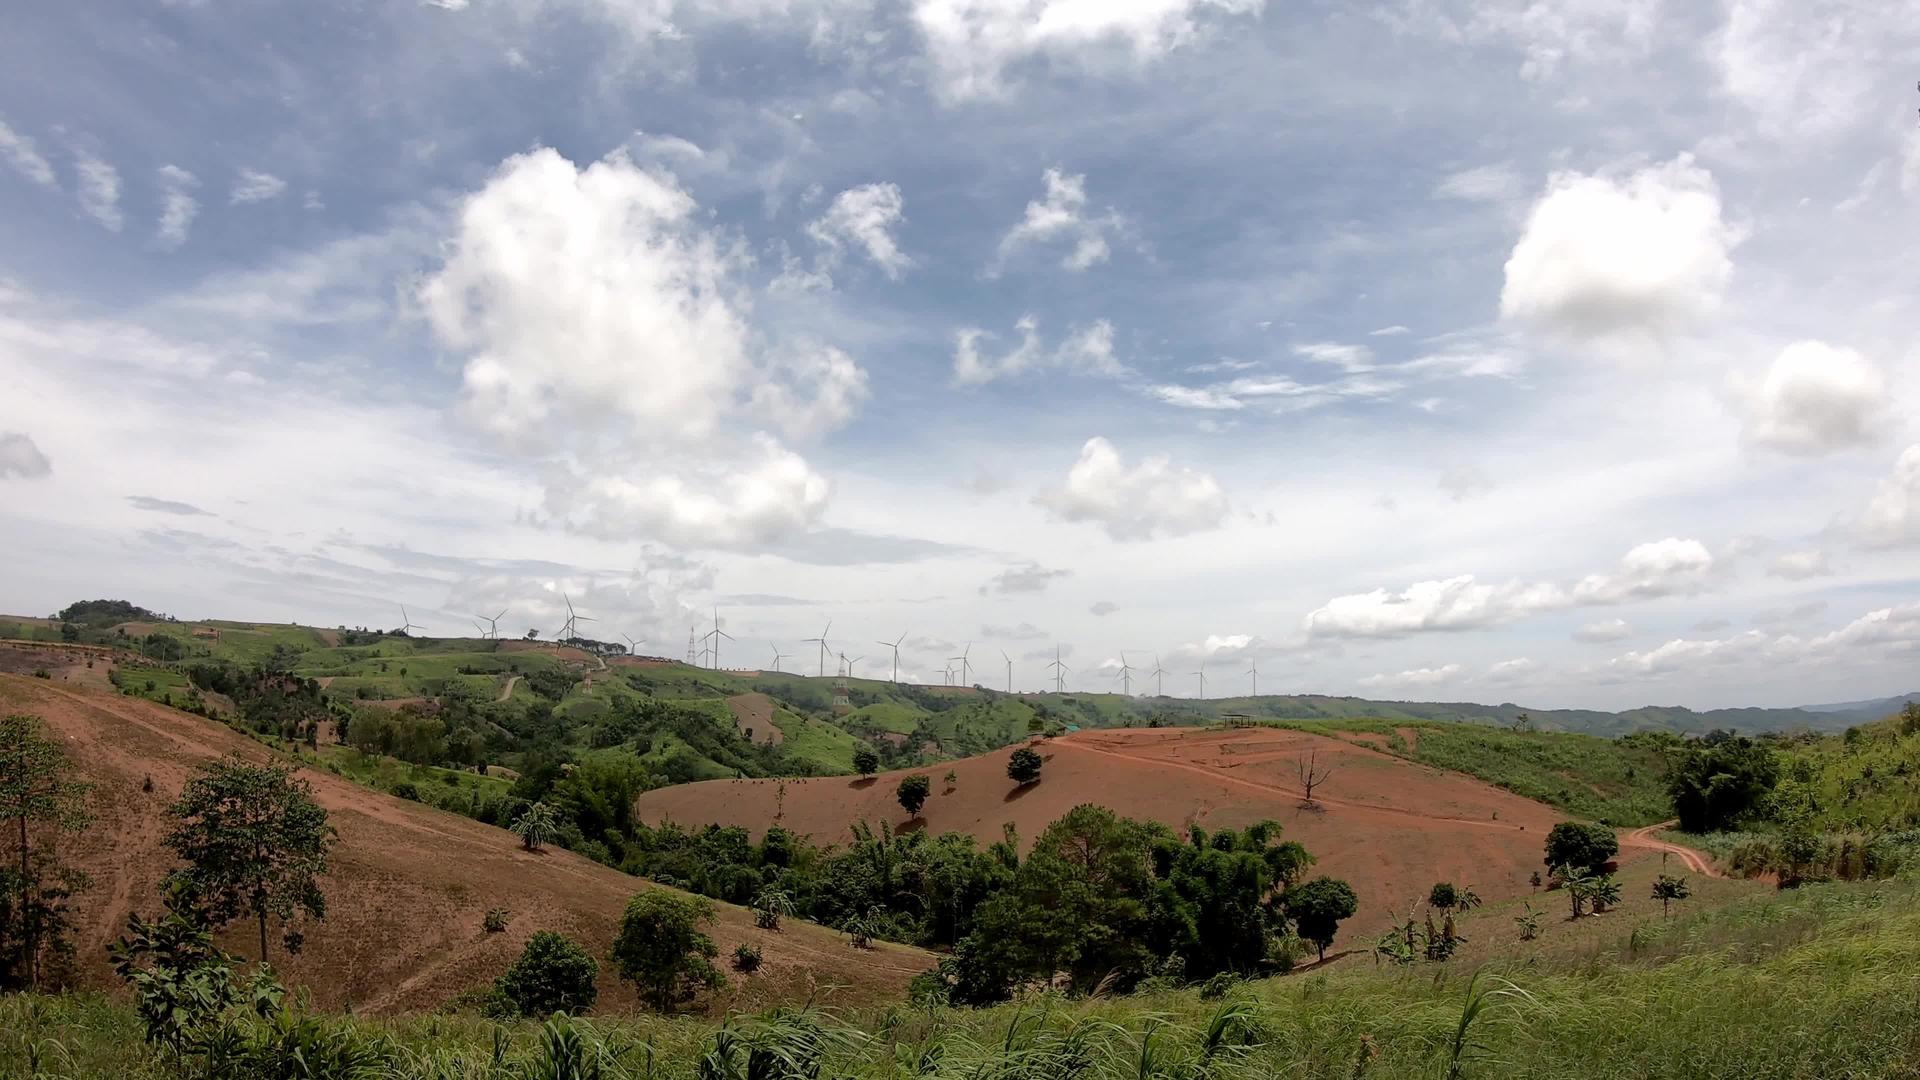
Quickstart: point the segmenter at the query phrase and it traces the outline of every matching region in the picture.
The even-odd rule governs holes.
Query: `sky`
[[[593,635],[677,658],[719,619],[722,665],[834,670],[812,637],[880,676],[934,682],[967,649],[969,682],[1045,688],[1057,649],[1071,690],[1258,691],[1584,707],[1784,705],[1913,691],[1920,662],[1920,434],[1913,240],[1920,213],[1920,0],[1386,0],[1377,4],[1262,0],[206,0],[76,1],[13,12],[0,52],[0,611],[45,615],[78,598],[119,597],[177,615],[393,628],[452,635],[505,608],[502,633],[554,635],[569,597]]]

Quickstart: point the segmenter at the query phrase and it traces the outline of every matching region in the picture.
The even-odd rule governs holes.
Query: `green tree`
[[[1551,868],[1565,866],[1589,872],[1596,871],[1610,861],[1618,851],[1618,839],[1612,829],[1601,825],[1591,825],[1574,822],[1561,822],[1552,829],[1546,838],[1544,864]]]
[[[1448,882],[1437,883],[1431,888],[1428,900],[1429,907],[1440,910],[1452,910],[1458,898],[1458,890],[1452,883]]]
[[[327,852],[338,837],[306,781],[295,778],[291,768],[272,763],[255,766],[236,755],[204,765],[169,810],[179,820],[164,841],[186,865],[175,870],[170,878],[199,913],[216,929],[244,915],[257,921],[262,963],[267,959],[267,928],[270,917],[286,921],[302,911],[316,920],[325,917],[325,900],[317,880],[326,870]],[[283,942],[290,952],[297,950],[300,937],[290,932]]]
[[[703,989],[716,990],[726,986],[725,976],[710,962],[718,955],[718,947],[701,928],[714,920],[714,904],[702,897],[681,896],[663,888],[651,888],[632,897],[625,908],[611,955],[619,974],[633,982],[642,1000],[663,1013],[691,1000]]]
[[[557,830],[557,819],[551,807],[544,802],[533,802],[512,823],[511,830],[521,839],[524,849],[530,851],[539,851],[545,843],[552,839]]]
[[[1044,762],[1040,755],[1031,748],[1023,747],[1014,751],[1010,757],[1007,772],[1009,779],[1022,786],[1035,782],[1039,779]]]
[[[525,1016],[540,1018],[562,1012],[576,1015],[591,1009],[597,999],[596,981],[599,965],[579,944],[552,931],[538,931],[531,937],[520,956],[499,979],[498,990]]]
[[[1728,829],[1759,810],[1779,779],[1779,765],[1772,749],[1741,736],[1700,745],[1679,755],[1673,763],[1668,781],[1669,793],[1682,829],[1691,832],[1708,832]]]
[[[38,987],[42,954],[49,945],[64,945],[65,900],[85,883],[84,874],[59,864],[48,841],[36,848],[32,841],[35,830],[76,831],[90,821],[82,803],[90,786],[72,779],[73,767],[58,744],[42,736],[38,717],[15,713],[0,719],[0,827],[19,845],[17,865],[0,872],[0,879],[12,878],[0,903],[0,985]]]
[[[1340,921],[1353,915],[1357,909],[1357,896],[1346,882],[1328,877],[1321,877],[1288,890],[1282,898],[1286,916],[1293,921],[1300,937],[1316,946],[1319,958],[1325,960],[1325,950],[1333,942]]]
[[[862,777],[871,776],[877,769],[879,765],[878,755],[870,748],[863,746],[854,752],[852,759],[853,766]]]
[[[1663,907],[1663,916],[1667,915],[1671,901],[1686,899],[1690,894],[1690,888],[1685,878],[1675,878],[1665,874],[1660,874],[1652,885],[1651,898],[1661,900]]]
[[[917,818],[930,793],[930,782],[928,777],[922,774],[913,774],[902,779],[897,790],[897,798],[900,804],[912,818]]]

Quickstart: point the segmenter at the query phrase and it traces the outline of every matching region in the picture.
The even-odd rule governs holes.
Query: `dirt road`
[[[1680,859],[1690,872],[1711,877],[1723,876],[1714,869],[1709,858],[1698,851],[1654,837],[1655,832],[1671,828],[1677,824],[1677,820],[1670,820],[1630,831],[1622,840],[1623,846],[1666,852]]]

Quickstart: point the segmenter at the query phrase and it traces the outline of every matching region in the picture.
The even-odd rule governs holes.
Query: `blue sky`
[[[121,595],[177,613],[390,626],[402,601],[434,632],[460,632],[482,608],[551,634],[562,595],[669,656],[719,611],[746,664],[794,652],[829,619],[850,658],[904,632],[903,668],[930,682],[965,644],[1032,687],[1057,643],[1089,690],[1160,656],[1173,691],[1245,692],[1257,662],[1261,689],[1559,705],[1764,704],[1909,691],[1920,645],[1920,477],[1910,247],[1920,189],[1919,4],[1498,0],[1289,5],[1252,0],[491,0],[314,5],[205,1],[41,6],[13,17],[0,51],[0,492],[0,608],[41,613],[82,595]]]

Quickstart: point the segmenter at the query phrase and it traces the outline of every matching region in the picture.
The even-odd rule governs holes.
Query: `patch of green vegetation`
[[[114,669],[111,675],[112,682],[124,693],[166,705],[182,707],[197,697],[184,671],[171,667],[136,665],[123,665]]]
[[[1386,735],[1386,748],[1369,739],[1363,744],[1436,767],[1460,772],[1584,818],[1626,828],[1656,823],[1673,816],[1667,790],[1668,762],[1660,746],[1635,739],[1620,740],[1565,733],[1516,731],[1481,725],[1439,722],[1354,719],[1316,722],[1265,722],[1336,737],[1364,734]],[[1414,732],[1412,747],[1399,733],[1402,728]]]
[[[802,766],[802,773],[821,774],[849,774],[853,772],[853,754],[865,744],[838,726],[819,719],[808,719],[785,708],[776,708],[772,722],[782,731],[783,741],[778,748],[784,757]]]
[[[748,1075],[719,1069],[755,1047],[769,1060],[798,1060],[805,1074],[860,1079],[903,1076],[900,1062],[938,1062],[936,1075],[1129,1077],[1296,1078],[1475,1077],[1526,1076],[1532,1080],[1623,1080],[1648,1077],[1741,1077],[1747,1080],[1911,1076],[1920,1016],[1911,973],[1920,967],[1920,904],[1912,886],[1816,886],[1620,930],[1615,944],[1582,955],[1503,964],[1449,978],[1348,964],[1324,973],[1226,986],[1223,994],[1189,990],[1078,999],[1049,994],[989,1010],[926,1008],[906,1023],[899,1010],[801,1011],[717,1021],[622,1016],[575,1027],[570,1038],[543,1038],[538,1024],[443,1015],[385,1020],[322,1018],[319,1027],[376,1054],[380,1076],[403,1080],[455,1075],[485,1080],[560,1074],[553,1059],[568,1047],[647,1046],[598,1074],[606,1079]],[[176,1074],[163,1054],[142,1045],[141,1026],[130,1007],[100,995],[14,996],[0,1001],[0,1074],[92,1079],[171,1080]]]

